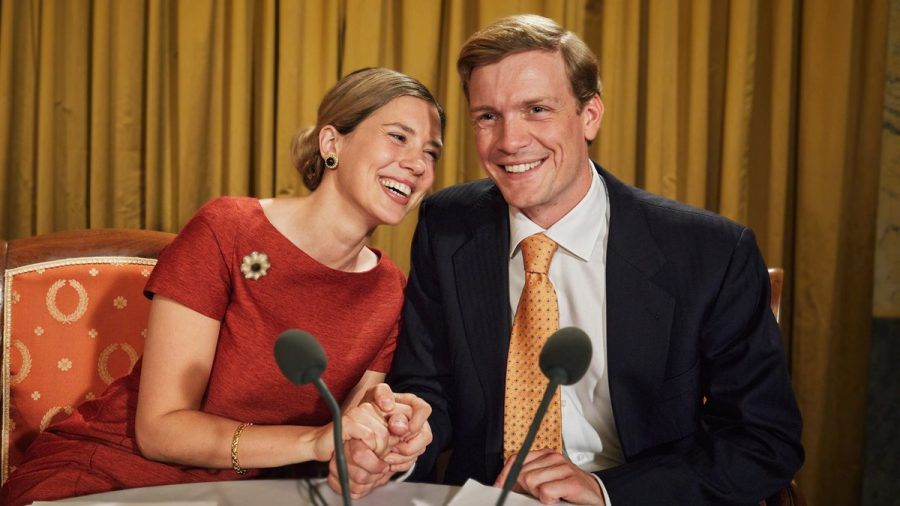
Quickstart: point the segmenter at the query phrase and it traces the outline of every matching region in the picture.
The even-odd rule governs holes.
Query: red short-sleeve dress
[[[405,275],[382,254],[375,268],[358,274],[333,270],[308,256],[271,226],[257,199],[222,196],[207,203],[164,251],[147,284],[145,293],[162,295],[221,323],[217,348],[201,410],[206,412],[256,424],[322,425],[330,421],[329,411],[312,385],[298,387],[283,377],[273,358],[274,339],[286,329],[300,328],[316,336],[326,353],[328,366],[322,377],[340,403],[367,370],[387,372],[395,348]],[[23,462],[4,485],[0,504],[15,505],[133,487],[192,482],[240,479],[260,476],[258,469],[241,476],[228,469],[195,468],[150,461],[141,456],[134,439],[134,423],[140,373],[140,361],[131,374],[113,383],[102,396],[81,405],[72,416],[50,427],[31,444]]]

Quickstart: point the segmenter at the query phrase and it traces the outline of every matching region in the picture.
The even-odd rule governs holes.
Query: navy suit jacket
[[[612,408],[626,464],[598,472],[615,506],[631,504],[753,504],[788,484],[803,461],[800,417],[788,375],[780,332],[769,307],[769,277],[752,231],[712,213],[683,205],[623,184],[600,168],[609,193],[610,223],[607,256],[607,355]],[[388,380],[395,391],[416,393],[433,407],[430,423],[435,438],[417,462],[412,479],[433,481],[435,460],[442,451],[452,449],[443,482],[459,485],[469,478],[492,484],[501,469],[505,369],[511,325],[508,279],[509,226],[507,205],[493,182],[483,180],[450,187],[424,200],[412,248],[412,262],[398,346]]]

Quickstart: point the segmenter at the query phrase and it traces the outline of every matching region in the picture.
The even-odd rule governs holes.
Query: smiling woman
[[[82,405],[73,415],[42,432],[1,491],[0,503],[11,506],[131,487],[263,477],[268,469],[308,461],[329,462],[334,454],[332,423],[313,386],[297,388],[280,374],[271,354],[275,338],[288,328],[301,328],[318,337],[332,366],[321,376],[343,406],[344,440],[357,440],[392,464],[391,469],[405,470],[431,439],[427,404],[413,396],[398,399],[392,408],[382,409],[361,399],[369,390],[383,380],[394,353],[405,279],[401,271],[384,255],[366,245],[377,225],[398,223],[421,199],[434,180],[434,165],[440,154],[444,116],[441,107],[420,82],[385,68],[359,70],[339,81],[321,102],[317,126],[297,136],[292,150],[295,164],[312,193],[306,197],[259,200],[225,196],[209,202],[195,215],[161,256],[144,290],[152,300],[144,356],[129,375],[113,383],[103,395]]]
[[[440,123],[431,106],[423,100],[415,97],[403,96],[394,99],[374,112],[352,132],[342,136],[332,127],[324,127],[319,134],[320,145],[326,150],[340,153],[340,167],[327,173],[322,186],[332,185],[342,193],[354,209],[373,225],[381,223],[398,224],[409,210],[417,205],[433,182],[435,164],[440,152]]]
[[[261,204],[272,224],[294,244],[324,264],[339,270],[363,271],[375,266],[376,256],[367,248],[343,251],[330,245],[368,237],[379,224],[398,224],[421,200],[434,181],[434,168],[442,147],[442,133],[445,121],[443,110],[427,89],[413,78],[385,68],[365,68],[347,75],[326,94],[319,106],[316,125],[297,134],[292,143],[292,160],[311,195],[304,198],[262,200]],[[298,223],[297,216],[306,216],[302,223]]]
[[[324,158],[320,152],[319,137],[322,129],[329,127],[341,135],[347,135],[353,132],[361,123],[378,109],[398,97],[413,97],[421,99],[431,106],[439,121],[438,139],[428,139],[436,143],[436,149],[440,149],[441,135],[445,122],[444,112],[440,105],[423,85],[411,77],[384,68],[369,68],[356,71],[348,75],[325,95],[319,107],[317,117],[317,125],[295,135],[291,149],[293,163],[300,173],[308,189],[315,190],[321,182],[326,165],[326,157],[337,153],[328,153]]]

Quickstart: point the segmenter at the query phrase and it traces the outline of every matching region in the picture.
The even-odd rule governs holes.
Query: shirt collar
[[[587,193],[577,205],[548,229],[544,229],[532,221],[520,210],[512,206],[508,206],[510,225],[510,259],[515,255],[522,240],[531,235],[543,232],[568,252],[582,260],[589,261],[595,245],[606,224],[604,217],[608,199],[604,184],[593,163],[588,162],[592,175],[591,185]]]

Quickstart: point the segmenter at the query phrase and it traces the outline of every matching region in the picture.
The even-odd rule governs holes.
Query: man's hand
[[[431,413],[431,407],[423,400],[412,394],[395,394],[387,384],[382,383],[370,389],[361,402],[373,404],[386,415],[388,429],[391,435],[399,438],[399,442],[392,447],[387,455],[381,455],[372,450],[371,445],[356,439],[345,442],[344,447],[347,462],[351,496],[357,499],[369,493],[373,489],[386,483],[394,473],[408,471],[432,440],[432,434],[427,420]],[[336,491],[340,490],[335,459],[331,459],[328,483]]]
[[[369,390],[363,398],[363,402],[371,402],[384,412],[393,414],[395,410],[395,403],[405,405],[412,409],[412,414],[408,420],[392,416],[388,422],[393,434],[400,436],[404,435],[395,431],[407,431],[413,434],[417,433],[422,429],[431,413],[431,408],[429,404],[414,394],[402,393],[394,393],[386,383],[380,383]]]
[[[604,496],[599,484],[593,475],[582,470],[558,452],[547,449],[541,449],[527,454],[513,491],[527,493],[537,498],[544,504],[554,504],[564,500],[572,503],[605,506]],[[514,454],[508,459],[494,485],[501,488],[515,459]]]
[[[432,440],[432,434],[427,420],[431,413],[431,407],[423,400],[413,394],[399,393],[394,393],[387,384],[381,383],[370,389],[363,398],[363,402],[370,402],[383,411],[390,414],[388,418],[388,427],[392,435],[399,436],[402,441],[393,447],[391,453],[382,460],[391,466],[390,472],[402,472],[408,470]]]
[[[390,465],[390,471],[393,473],[408,471],[430,443],[433,438],[430,426],[426,421],[417,432],[409,432],[401,438],[401,441],[394,445],[391,451],[385,456],[383,460]]]

